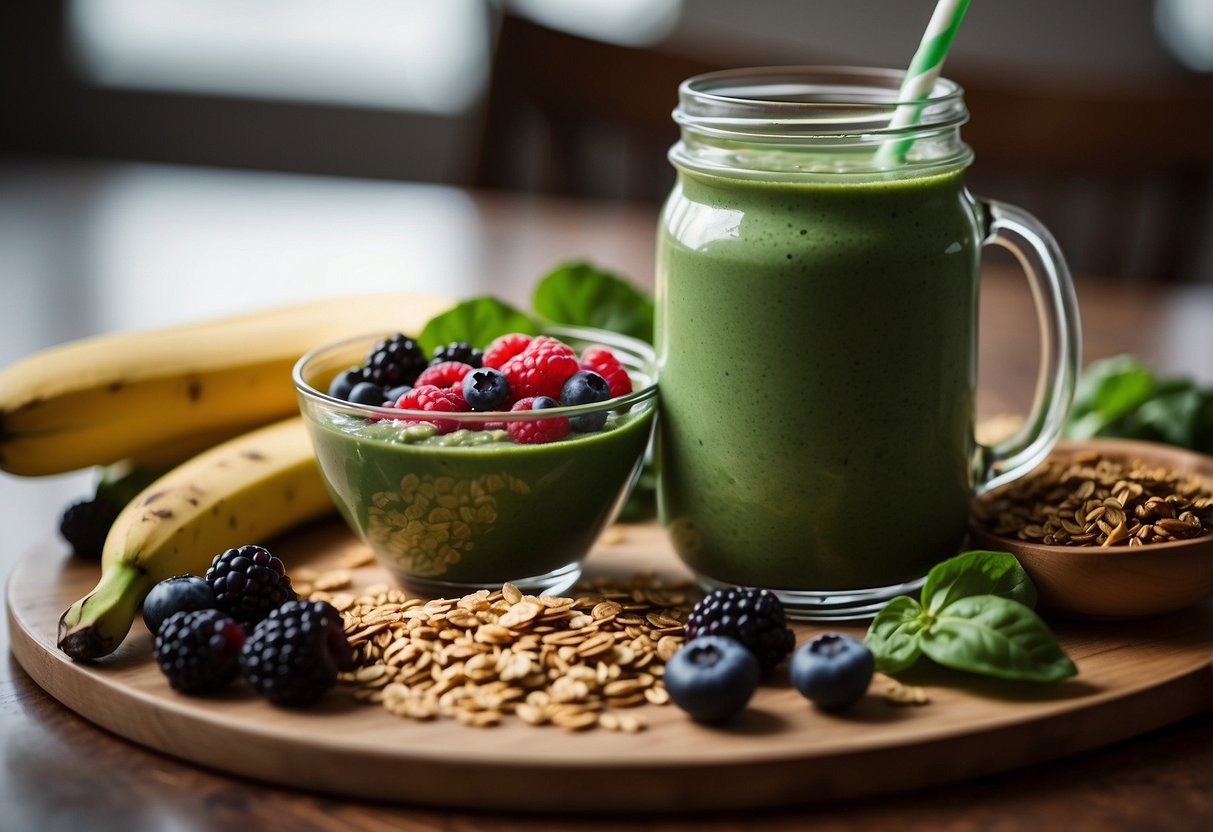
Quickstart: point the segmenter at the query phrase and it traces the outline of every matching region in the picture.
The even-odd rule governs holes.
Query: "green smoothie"
[[[392,421],[370,422],[360,417],[317,410],[308,419],[317,458],[338,508],[349,523],[405,582],[498,586],[508,580],[525,587],[526,581],[578,564],[603,528],[613,517],[643,459],[652,430],[654,402],[637,402],[627,414],[612,413],[603,429],[540,445],[516,445],[503,430],[463,430],[437,436],[432,425]]]
[[[795,590],[841,590],[880,587],[919,578],[935,563],[954,552],[964,533],[972,480],[979,218],[958,168],[891,179],[852,174],[795,182],[723,177],[684,170],[664,212],[658,252],[658,348],[662,406],[658,435],[662,517],[682,558],[702,576],[726,583]]]

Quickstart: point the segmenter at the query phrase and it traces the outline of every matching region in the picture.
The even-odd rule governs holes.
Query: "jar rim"
[[[691,77],[680,84],[678,105],[673,118],[680,125],[709,133],[743,135],[774,132],[824,136],[848,134],[861,130],[866,133],[918,131],[958,126],[968,119],[961,86],[946,78],[938,78],[926,100],[903,100],[899,94],[905,71],[872,67],[806,65],[738,68],[707,73]],[[912,127],[889,128],[888,123],[899,107],[921,108]]]

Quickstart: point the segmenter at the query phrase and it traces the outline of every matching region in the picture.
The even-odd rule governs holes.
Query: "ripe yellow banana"
[[[216,553],[240,545],[262,542],[292,526],[332,511],[334,506],[320,476],[309,437],[301,418],[295,417],[259,429],[205,451],[156,480],[129,503],[112,526],[103,549],[101,579],[94,589],[65,612],[59,623],[58,646],[76,660],[100,658],[116,649],[128,632],[144,596],[158,581],[182,573],[202,574]]]
[[[209,431],[213,434],[266,424],[298,412],[289,371],[303,352],[333,340],[378,331],[417,332],[429,318],[448,307],[451,301],[435,296],[408,294],[378,294],[325,300],[173,328],[99,336],[76,341],[37,353],[0,370],[0,469],[23,476],[54,474],[139,456],[144,450],[173,445]]]

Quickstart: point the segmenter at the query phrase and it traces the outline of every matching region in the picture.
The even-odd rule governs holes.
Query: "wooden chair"
[[[1034,83],[1019,76],[995,77],[956,64],[947,72],[964,86],[972,117],[962,132],[977,154],[969,179],[973,192],[1012,202],[1038,215],[1055,233],[1075,270],[1129,281],[1213,279],[1213,274],[1199,274],[1201,258],[1213,258],[1213,165],[1213,79],[1195,79],[1150,86],[1051,78]],[[692,75],[724,67],[765,63],[761,55],[711,55],[697,61],[651,49],[626,48],[560,33],[507,14],[501,19],[480,143],[470,185],[602,198],[656,201],[665,198],[674,177],[665,157],[678,132],[670,118],[679,82]]]

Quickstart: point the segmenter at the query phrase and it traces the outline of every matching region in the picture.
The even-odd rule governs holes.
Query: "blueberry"
[[[364,405],[381,406],[386,402],[387,394],[383,388],[371,382],[360,382],[353,387],[346,398],[352,403]]]
[[[362,367],[354,367],[338,374],[332,381],[328,389],[328,395],[337,399],[347,400],[353,387],[360,383],[366,381]]]
[[[148,629],[152,634],[156,634],[164,621],[176,612],[191,612],[216,608],[216,598],[209,584],[201,578],[193,575],[183,574],[161,581],[154,586],[143,601],[143,618]]]
[[[538,396],[533,399],[531,410],[547,409],[559,407],[560,403],[548,396]]]
[[[394,405],[400,398],[413,389],[410,385],[401,385],[392,388],[387,391],[385,395],[385,402]]]
[[[850,636],[828,633],[814,639],[801,647],[793,655],[791,666],[791,680],[800,693],[822,709],[831,710],[843,709],[857,702],[865,693],[872,679],[875,667],[874,657],[861,640]]]
[[[758,662],[751,652],[735,639],[718,636],[704,636],[689,642],[666,663],[664,678],[669,697],[696,721],[707,723],[719,723],[728,720],[744,708],[756,689],[760,674]]]
[[[582,370],[571,375],[563,384],[560,397],[560,403],[566,406],[579,405],[603,402],[611,398],[609,385],[601,375],[592,371]],[[607,419],[608,413],[604,410],[569,417],[570,426],[572,430],[583,433],[601,430]]]
[[[482,412],[502,410],[510,394],[509,384],[504,374],[494,368],[477,368],[466,374],[463,379],[462,384],[464,399],[473,411]]]

